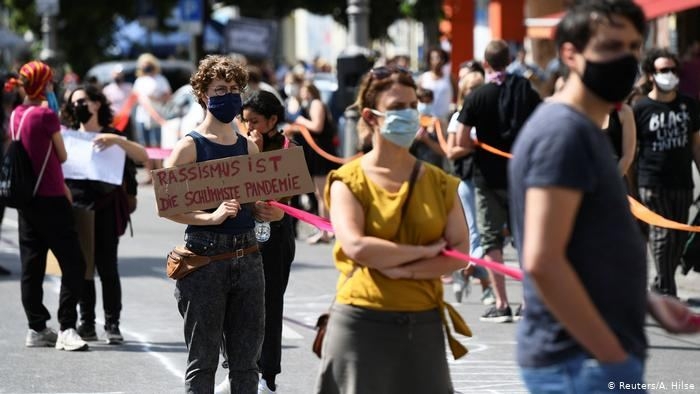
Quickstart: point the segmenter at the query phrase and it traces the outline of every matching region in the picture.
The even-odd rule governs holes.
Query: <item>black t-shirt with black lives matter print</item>
[[[638,182],[639,187],[661,187],[675,189],[693,189],[692,170],[692,137],[700,128],[700,116],[698,104],[694,99],[679,94],[673,102],[659,102],[646,97],[641,98],[634,106],[634,112],[637,131],[637,138],[639,149],[637,164]]]

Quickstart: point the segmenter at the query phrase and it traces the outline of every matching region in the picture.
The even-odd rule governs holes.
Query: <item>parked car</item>
[[[136,60],[120,60],[118,61],[111,61],[100,63],[89,69],[85,76],[86,80],[93,77],[97,79],[100,84],[104,85],[112,81],[114,71],[120,66],[125,76],[125,81],[133,83],[136,78]],[[160,60],[161,73],[165,76],[174,91],[183,86],[189,83],[190,76],[194,71],[194,67],[191,62],[183,60]]]

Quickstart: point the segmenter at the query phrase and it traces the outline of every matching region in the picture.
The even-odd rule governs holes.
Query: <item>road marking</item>
[[[129,330],[124,330],[124,326],[121,326],[121,331],[130,337],[135,338],[137,343],[141,345],[141,346],[147,354],[155,358],[158,362],[164,366],[166,370],[176,377],[184,381],[185,372],[176,367],[171,360],[167,358],[164,354],[151,349],[157,346],[148,341],[145,336]],[[53,285],[51,288],[56,294],[60,294],[60,277],[50,276],[51,281]],[[96,323],[100,324],[104,324],[104,322],[96,318]]]
[[[297,332],[287,325],[283,323],[282,332],[282,338],[285,339],[303,339],[303,336]]]

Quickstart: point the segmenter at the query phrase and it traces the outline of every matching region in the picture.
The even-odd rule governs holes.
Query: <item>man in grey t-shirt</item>
[[[556,36],[562,62],[572,71],[563,89],[534,113],[523,128],[513,150],[514,159],[508,164],[512,219],[516,243],[525,273],[523,285],[525,301],[524,319],[518,328],[518,362],[527,387],[531,392],[617,392],[624,388],[607,386],[610,382],[643,383],[643,365],[647,344],[644,332],[646,310],[670,332],[699,332],[700,327],[692,323],[690,310],[675,299],[647,292],[645,249],[643,238],[630,213],[624,186],[617,170],[610,145],[600,127],[614,103],[622,101],[633,87],[645,28],[643,11],[632,0],[590,0],[569,10],[558,26]]]

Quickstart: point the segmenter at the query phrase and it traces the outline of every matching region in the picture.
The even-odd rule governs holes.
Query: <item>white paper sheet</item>
[[[115,145],[103,150],[97,150],[93,144],[93,141],[100,133],[86,132],[82,132],[74,130],[63,130],[62,135],[67,153],[67,159],[62,165],[63,172],[66,179],[84,180],[84,179],[100,181],[116,185],[121,185],[123,176],[124,165],[126,156],[123,149]]]

